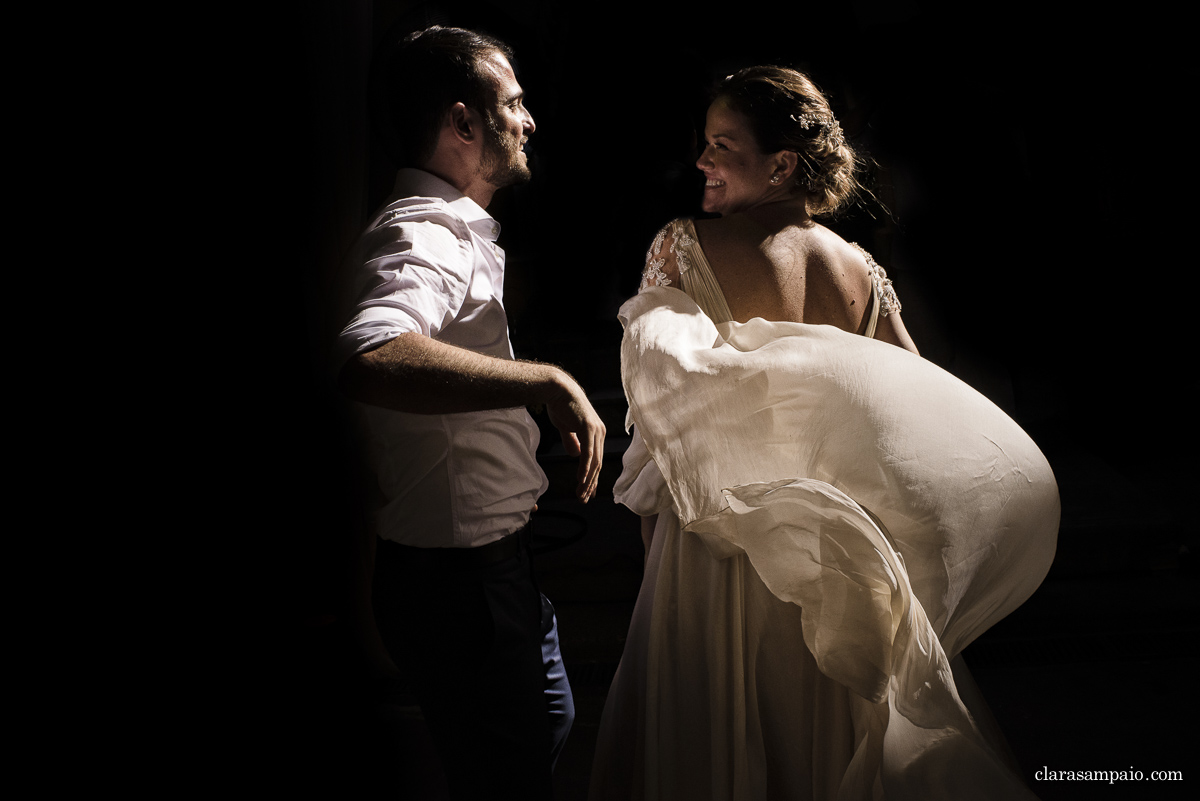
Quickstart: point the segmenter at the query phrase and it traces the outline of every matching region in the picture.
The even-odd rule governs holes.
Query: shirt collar
[[[435,197],[444,200],[467,225],[477,234],[489,241],[496,241],[500,232],[500,224],[475,202],[449,183],[433,174],[416,168],[403,168],[398,171],[393,194],[398,197]]]

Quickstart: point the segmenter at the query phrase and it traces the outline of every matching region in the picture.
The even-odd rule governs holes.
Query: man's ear
[[[459,101],[451,107],[448,113],[448,124],[454,135],[463,143],[472,144],[478,139],[481,129],[481,120],[478,114],[463,103]]]

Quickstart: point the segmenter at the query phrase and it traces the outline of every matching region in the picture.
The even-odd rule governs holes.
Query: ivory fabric
[[[1059,519],[1058,491],[1049,464],[1029,437],[993,403],[939,367],[902,349],[829,327],[755,320],[715,324],[686,293],[670,287],[650,287],[623,305],[622,373],[635,434],[615,496],[640,515],[660,514],[625,652],[606,705],[593,770],[592,799],[1000,799],[1032,797],[983,738],[957,691],[949,662],[972,640],[1027,599],[1042,581],[1053,558]]]

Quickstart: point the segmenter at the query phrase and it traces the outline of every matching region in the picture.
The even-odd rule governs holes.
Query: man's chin
[[[496,173],[489,177],[488,182],[498,189],[502,188],[526,183],[531,180],[532,174],[527,165],[511,165],[504,172]]]
[[[510,165],[513,175],[513,184],[528,183],[532,179],[532,174],[529,162],[529,157],[524,151],[520,151],[517,159]]]

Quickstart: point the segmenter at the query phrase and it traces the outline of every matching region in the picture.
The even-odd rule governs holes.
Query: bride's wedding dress
[[[1060,514],[1053,473],[1036,445],[1008,416],[977,392],[928,361],[897,347],[826,326],[764,321],[714,323],[724,299],[696,289],[712,277],[689,223],[677,220],[668,230],[684,271],[683,288],[649,286],[623,306],[622,372],[635,434],[615,496],[638,514],[659,516],[624,654],[604,711],[592,779],[592,799],[970,799],[1031,797],[990,745],[959,695],[951,663],[968,643],[1028,598],[1044,578],[1053,556]],[[873,314],[890,287],[877,276]]]

